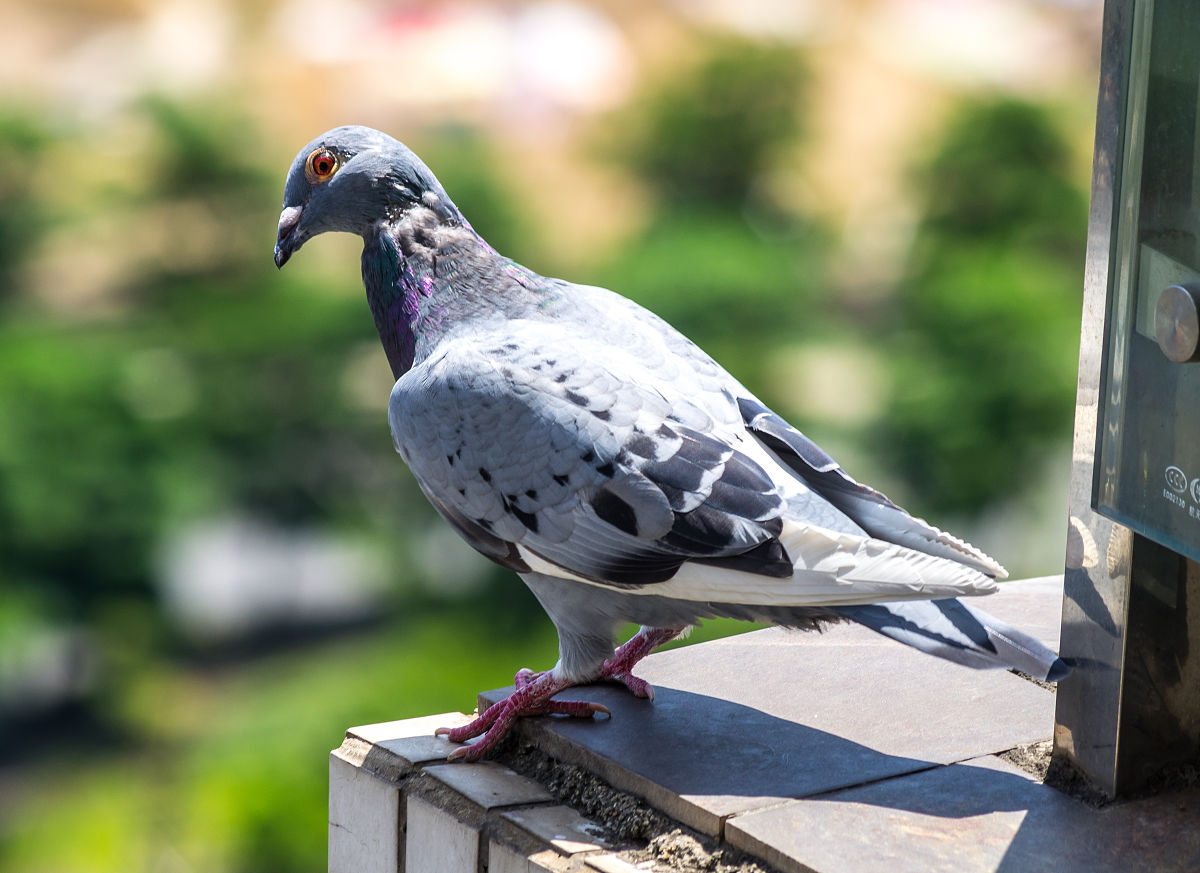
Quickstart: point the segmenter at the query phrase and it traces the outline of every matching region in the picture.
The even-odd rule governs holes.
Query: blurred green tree
[[[434,173],[471,224],[496,250],[520,262],[525,262],[531,253],[529,243],[533,230],[527,217],[518,205],[521,201],[519,193],[506,186],[496,170],[498,163],[494,149],[479,130],[461,125],[447,125],[436,129],[424,142],[411,144],[417,154],[425,156]]]
[[[653,198],[653,211],[646,228],[599,271],[598,282],[639,301],[694,340],[740,378],[759,388],[765,383],[766,349],[801,338],[820,327],[808,307],[822,285],[824,273],[820,228],[800,217],[785,214],[765,194],[767,176],[801,144],[807,80],[802,52],[792,45],[723,37],[712,40],[696,65],[649,87],[616,125],[625,136],[617,153]]]
[[[276,182],[244,159],[244,150],[231,148],[234,119],[153,100],[146,107],[156,135],[145,161],[151,181],[143,192],[127,194],[128,212],[113,211],[121,222],[168,221],[167,236],[183,249],[204,221],[220,228],[215,249],[201,257],[147,259],[115,289],[131,305],[116,317],[75,319],[31,306],[0,324],[0,551],[5,556],[4,574],[16,585],[27,585],[72,619],[86,618],[111,597],[152,598],[155,549],[172,526],[207,512],[241,507],[286,519],[327,519],[336,512],[343,481],[332,457],[363,423],[341,400],[340,373],[345,352],[362,338],[361,302],[312,293],[290,280],[276,279],[268,254]]]
[[[386,376],[373,410],[346,387],[374,333],[354,271],[344,277],[345,294],[317,286],[323,279],[303,270],[277,272],[269,258],[283,169],[262,166],[244,145],[254,124],[220,100],[186,104],[150,97],[140,106],[151,133],[137,159],[144,168],[134,189],[109,193],[114,217],[135,237],[156,222],[165,226],[166,250],[135,262],[115,291],[124,304],[115,317],[74,319],[33,306],[0,322],[0,570],[10,588],[24,588],[60,617],[94,619],[113,596],[153,601],[156,552],[166,532],[195,519],[224,512],[245,513],[286,525],[335,526],[370,534],[403,553],[402,531],[433,515],[395,455],[386,431]],[[518,236],[521,219],[495,180],[485,145],[476,137],[449,129],[435,136],[430,149],[463,208],[490,234]],[[0,182],[22,208],[0,216],[0,275],[10,275],[49,224],[21,223],[26,180],[9,173]],[[33,127],[0,122],[36,154]],[[13,221],[20,233],[4,234],[5,221]],[[386,375],[386,362],[380,350],[377,369]],[[92,204],[76,204],[73,213],[86,213]]]
[[[35,188],[45,148],[51,136],[33,115],[21,111],[10,110],[0,112],[0,138],[5,144],[10,160],[0,161],[0,239],[0,304],[16,296],[19,287],[18,270],[27,261],[36,241],[45,228],[47,219]]]
[[[1049,108],[1008,98],[970,99],[952,115],[941,137],[915,174],[923,204],[908,273],[895,300],[896,331],[892,335],[893,385],[879,431],[879,444],[909,484],[922,511],[977,512],[989,503],[1020,491],[1046,444],[1069,433],[1073,403],[1086,212],[1085,196],[1073,180],[1068,146]]]
[[[685,69],[649,89],[633,106],[623,149],[630,169],[656,193],[668,210],[693,207],[739,210],[746,205],[757,182],[779,157],[778,150],[794,144],[801,135],[802,103],[807,78],[802,54],[794,45],[722,37],[713,39],[695,69]]]

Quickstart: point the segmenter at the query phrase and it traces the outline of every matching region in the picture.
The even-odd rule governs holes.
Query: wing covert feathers
[[[1003,566],[974,546],[911,515],[878,491],[855,481],[826,453],[802,433],[755,399],[743,397],[737,401],[746,426],[780,462],[806,481],[811,487],[873,536],[917,550],[972,566],[989,576],[1002,579],[1008,575]]]
[[[874,538],[856,536],[786,521],[778,540],[793,561],[794,574],[782,579],[691,561],[684,563],[672,577],[652,585],[623,589],[630,593],[644,593],[691,601],[784,607],[793,606],[814,607],[983,595],[995,591],[995,580],[965,565]],[[534,571],[563,576],[566,571],[525,548],[518,548],[522,558]],[[578,581],[610,588],[615,586],[569,574]]]

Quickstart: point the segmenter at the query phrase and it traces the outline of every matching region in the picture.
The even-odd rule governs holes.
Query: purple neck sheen
[[[435,257],[423,257],[412,252],[405,254],[395,238],[387,232],[380,232],[364,246],[362,258],[362,276],[375,324],[394,376],[398,378],[412,367],[423,341],[440,334],[445,322],[446,298],[452,294],[446,281],[437,281],[434,272]],[[439,253],[435,260],[446,262],[451,256],[447,253]]]

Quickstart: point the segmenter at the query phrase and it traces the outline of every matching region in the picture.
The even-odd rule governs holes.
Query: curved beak
[[[299,248],[303,241],[302,234],[296,231],[304,209],[303,205],[283,208],[280,216],[276,243],[274,250],[274,261],[278,269],[282,268],[294,252]]]

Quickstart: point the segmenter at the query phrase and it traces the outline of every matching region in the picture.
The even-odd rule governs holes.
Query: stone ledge
[[[467,765],[446,763],[446,757],[456,745],[431,735],[437,726],[462,724],[468,717],[460,712],[349,729],[342,745],[330,754],[329,873],[518,873],[587,871],[585,858],[616,858],[604,829],[561,803],[542,785],[493,761]]]
[[[473,765],[444,763],[454,745],[431,735],[434,727],[463,723],[461,712],[352,729],[331,757],[330,870],[336,873],[534,873],[779,870],[789,873],[849,873],[853,871],[1101,871],[1200,870],[1200,812],[1200,790],[1094,810],[1058,793],[997,757],[1001,752],[1049,738],[1053,722],[1053,692],[1005,672],[979,673],[921,655],[863,629],[840,626],[817,636],[769,630],[651,655],[637,671],[658,688],[652,704],[611,685],[571,689],[562,697],[600,701],[613,709],[611,720],[525,719],[494,762]],[[1007,583],[987,603],[988,610],[1056,646],[1062,578]],[[481,695],[481,706],[508,693],[501,689]]]
[[[518,727],[521,738],[558,760],[582,766],[616,788],[643,798],[654,808],[708,836],[721,840],[726,819],[755,809],[1003,751],[1050,737],[1054,715],[1054,696],[1046,690],[1005,671],[973,671],[914,651],[858,625],[844,624],[815,635],[774,628],[655,654],[644,660],[637,673],[657,687],[654,703],[637,699],[618,686],[571,688],[558,695],[562,699],[589,699],[609,707],[612,719],[582,720],[551,718],[522,720]],[[1006,583],[986,604],[999,617],[1025,626],[1051,646],[1056,646],[1061,579]],[[509,694],[512,687],[483,693],[479,702],[481,709]]]

